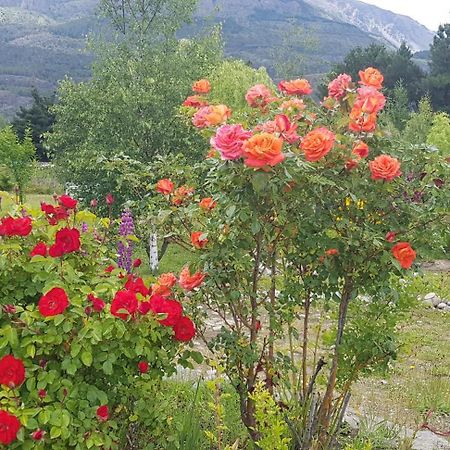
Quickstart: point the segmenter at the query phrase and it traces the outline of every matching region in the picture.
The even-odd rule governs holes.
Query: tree
[[[31,177],[35,154],[35,148],[30,137],[26,136],[21,142],[16,135],[12,127],[5,127],[0,133],[0,165],[6,166],[9,170],[17,186],[18,193],[20,202],[23,204],[25,188]]]
[[[405,127],[402,137],[405,142],[412,144],[422,144],[426,142],[433,123],[433,111],[431,105],[430,98],[424,97],[419,103],[418,111],[411,113],[411,116]]]
[[[441,153],[445,156],[450,155],[450,117],[445,113],[439,113],[434,115],[433,124],[427,137],[427,143],[434,146],[438,148]]]
[[[119,186],[116,176],[110,176],[107,170],[108,160],[130,158],[137,162],[151,162],[159,155],[183,153],[192,161],[202,155],[206,149],[201,139],[192,132],[178,112],[182,102],[190,91],[193,82],[212,69],[222,58],[221,34],[215,29],[197,38],[178,40],[175,35],[176,29],[191,19],[190,10],[186,5],[193,3],[179,0],[168,0],[157,2],[142,2],[137,0],[124,2],[123,9],[112,8],[118,5],[122,8],[122,2],[103,2],[104,9],[119,33],[113,43],[97,42],[94,48],[96,54],[91,81],[79,83],[67,79],[61,83],[58,92],[59,101],[54,109],[57,119],[55,129],[49,142],[57,157],[58,167],[64,179],[77,185],[80,195],[85,198],[100,197],[109,192],[115,192],[119,204],[133,196],[126,185]],[[149,17],[149,9],[139,10],[140,5],[153,5],[157,3],[164,4]],[[168,13],[176,8],[177,12],[170,24]]]
[[[440,25],[437,34],[436,34],[430,47],[431,59],[430,65],[431,73],[425,82],[428,89],[434,109],[450,112],[450,23],[448,24]]]
[[[406,123],[410,117],[409,101],[408,97],[408,93],[401,79],[396,85],[392,92],[390,96],[390,101],[386,110],[386,115],[398,131],[402,131],[405,127]]]
[[[8,124],[7,120],[2,116],[0,114],[0,130],[1,130],[7,126]]]
[[[23,140],[29,131],[31,134],[32,141],[36,149],[37,158],[42,161],[48,160],[48,156],[44,141],[44,135],[52,130],[54,122],[54,116],[50,110],[54,102],[54,96],[45,97],[40,94],[36,88],[32,88],[31,94],[33,100],[31,106],[27,107],[21,107],[12,121],[12,125],[20,140]]]

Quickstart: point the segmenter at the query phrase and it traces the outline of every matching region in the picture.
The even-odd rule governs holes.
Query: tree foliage
[[[11,127],[7,127],[0,131],[0,165],[6,166],[13,178],[18,190],[20,200],[23,201],[23,199],[25,188],[31,177],[32,173],[35,154],[35,149],[31,138],[26,135],[21,143]]]
[[[54,121],[54,116],[51,111],[54,100],[53,96],[47,97],[41,95],[35,87],[31,90],[32,104],[28,107],[21,107],[14,118],[11,123],[20,140],[24,139],[28,132],[30,132],[33,143],[36,149],[36,155],[39,160],[47,160],[48,156],[44,143],[44,134],[51,131]]]

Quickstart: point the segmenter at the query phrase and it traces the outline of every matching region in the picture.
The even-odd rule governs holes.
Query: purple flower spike
[[[131,274],[132,268],[133,240],[128,239],[121,239],[118,244],[118,267],[124,269]],[[135,231],[133,217],[131,211],[126,208],[122,214],[121,221],[119,229],[119,236],[122,238],[133,235]]]

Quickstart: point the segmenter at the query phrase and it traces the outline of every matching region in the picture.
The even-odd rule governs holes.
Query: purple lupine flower
[[[88,224],[85,222],[83,222],[81,228],[81,232],[85,233],[88,232]]]
[[[134,234],[134,223],[132,214],[129,209],[125,209],[122,214],[121,221],[119,229],[119,236],[124,239],[119,240],[118,247],[118,267],[125,269],[129,273],[131,273],[132,267],[133,241],[124,238]]]

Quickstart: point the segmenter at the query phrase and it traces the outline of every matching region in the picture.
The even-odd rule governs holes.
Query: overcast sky
[[[363,2],[373,4],[385,9],[398,13],[410,16],[414,19],[423,24],[433,31],[436,31],[440,23],[450,23],[450,0],[366,0],[362,0]]]

